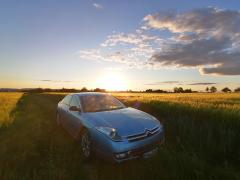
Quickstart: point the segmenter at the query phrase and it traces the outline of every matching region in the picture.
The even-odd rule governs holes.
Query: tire
[[[91,137],[88,131],[86,129],[84,130],[83,131],[81,135],[80,141],[81,145],[81,150],[83,157],[84,160],[90,161],[92,159],[93,155],[92,146],[92,142]]]

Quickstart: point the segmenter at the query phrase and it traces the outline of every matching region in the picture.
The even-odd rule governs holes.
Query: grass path
[[[55,121],[56,100],[60,97],[50,98],[46,96],[38,95],[24,95],[22,98],[20,103],[15,111],[15,121],[8,129],[0,134],[0,140],[1,144],[0,153],[0,179],[62,179],[78,179],[79,176],[84,178],[85,176],[83,171],[82,162],[77,143],[72,140],[62,129],[56,126]]]
[[[229,117],[234,124],[223,121],[227,116],[215,112],[211,113],[205,110],[193,109],[183,106],[177,106],[163,102],[144,102],[143,100],[140,108],[157,116],[164,122],[167,135],[167,141],[166,145],[153,159],[132,161],[121,165],[113,164],[97,159],[90,163],[83,162],[81,157],[79,144],[70,137],[62,128],[57,126],[55,120],[56,103],[65,95],[57,94],[24,94],[13,111],[14,122],[5,129],[0,129],[0,180],[18,179],[26,180],[51,179],[55,180],[68,179],[78,179],[103,180],[107,179],[122,180],[134,179],[139,180],[148,179],[180,179],[184,180],[189,179],[240,179],[240,169],[239,164],[234,164],[239,162],[239,145],[237,144],[239,132],[239,123],[235,123],[238,118],[238,113]],[[230,149],[233,154],[226,153],[229,149],[224,147],[229,144]],[[216,124],[215,117],[220,118],[219,125]],[[209,118],[209,122],[201,119],[205,117]],[[231,141],[222,142],[223,139],[230,139]],[[134,102],[126,102],[132,106]]]

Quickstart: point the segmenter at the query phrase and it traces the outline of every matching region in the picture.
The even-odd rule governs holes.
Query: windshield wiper
[[[93,111],[87,111],[90,112],[97,112],[106,111],[110,111],[119,109],[123,109],[125,107],[118,107],[114,108],[111,108],[101,109]]]
[[[115,108],[111,108],[110,110],[111,110],[123,109],[125,107],[119,107]]]

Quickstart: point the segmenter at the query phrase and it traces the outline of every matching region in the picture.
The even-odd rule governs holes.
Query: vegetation
[[[160,89],[155,90],[151,89],[148,89],[144,92],[151,93],[166,93],[168,92]]]
[[[237,87],[234,91],[236,92],[240,92],[240,86],[238,89]]]
[[[222,89],[222,92],[232,92],[230,91],[232,90],[227,87],[226,87]]]
[[[175,87],[173,91],[175,93],[190,93],[193,91],[190,89],[185,89],[185,90],[181,87]]]
[[[85,87],[84,87],[80,89],[68,88],[57,89],[45,88],[28,88],[18,89],[4,88],[0,88],[0,92],[17,92],[36,93],[44,93],[48,92],[48,93],[52,92],[65,93],[87,92],[109,92],[105,89],[98,88],[92,89],[88,89]],[[125,93],[144,93],[142,92],[151,93],[193,93],[200,92],[202,91],[197,91],[190,89],[192,88],[186,89],[181,88],[183,87],[174,87],[172,91],[159,89],[147,89],[144,91],[135,91],[131,90],[117,91],[110,91],[110,92]],[[217,92],[217,88],[214,86],[210,87],[212,88],[206,87],[205,91],[214,93]],[[227,87],[226,87],[221,90],[223,92],[232,92],[232,90]],[[234,92],[240,92],[240,87],[239,87],[235,89]]]
[[[17,93],[13,92],[15,93],[0,93],[0,128],[3,125],[7,125],[12,122],[13,117],[11,116],[11,112],[16,106],[17,101],[21,98],[22,94],[23,93]]]
[[[208,92],[209,92],[209,87],[206,87],[205,91]]]
[[[6,128],[0,128],[0,179],[21,179],[25,180],[32,179],[111,179],[119,180],[132,179],[210,179],[240,179],[240,146],[239,142],[240,136],[240,94],[236,93],[218,93],[214,94],[210,93],[185,94],[131,93],[116,93],[115,96],[124,101],[126,105],[134,107],[136,103],[141,106],[139,108],[156,116],[159,120],[163,122],[166,132],[166,144],[155,157],[148,160],[140,160],[124,163],[119,165],[106,162],[100,159],[95,159],[90,164],[83,161],[80,153],[79,143],[73,140],[61,127],[57,127],[55,120],[56,106],[58,101],[64,97],[65,93],[26,93],[20,98],[14,109],[11,107],[8,111],[13,119],[13,123]],[[11,102],[11,98],[8,93],[0,94],[1,96],[5,96]],[[4,105],[1,102],[0,107]]]
[[[217,90],[218,89],[214,86],[213,85],[210,89],[210,92],[215,93]]]

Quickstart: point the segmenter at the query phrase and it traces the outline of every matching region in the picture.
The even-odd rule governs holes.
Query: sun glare
[[[127,90],[127,82],[125,78],[120,74],[116,73],[110,73],[108,74],[107,74],[103,76],[98,79],[97,83],[99,87],[104,89],[114,91]]]

